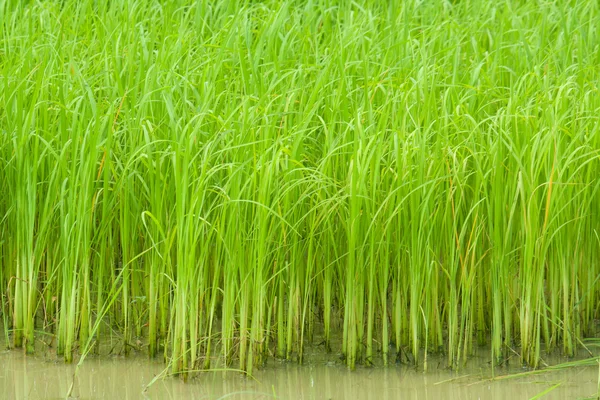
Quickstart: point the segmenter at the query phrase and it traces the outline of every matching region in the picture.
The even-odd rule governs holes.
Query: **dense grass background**
[[[270,355],[302,359],[304,345],[314,339],[343,352],[350,367],[357,362],[391,361],[390,344],[406,348],[417,363],[427,363],[422,351],[446,351],[449,366],[459,367],[476,344],[491,343],[491,358],[498,363],[515,348],[524,362],[536,367],[545,348],[573,354],[582,337],[594,335],[600,295],[600,93],[600,7],[597,1],[462,0],[458,1],[372,1],[318,0],[22,1],[0,0],[0,290],[5,336],[31,352],[37,335],[54,334],[58,351],[70,362],[77,347],[87,352],[107,334],[120,335],[128,350],[138,336],[146,338],[151,357],[163,350],[175,373],[210,364],[212,354],[249,370]]]

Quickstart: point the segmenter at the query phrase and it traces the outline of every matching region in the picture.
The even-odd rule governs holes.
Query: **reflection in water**
[[[406,366],[395,366],[387,368],[362,368],[352,372],[341,366],[280,364],[274,361],[266,368],[256,373],[256,381],[234,372],[216,372],[206,373],[185,383],[176,378],[159,379],[144,394],[144,387],[165,368],[160,361],[149,361],[144,356],[88,358],[74,377],[75,366],[55,361],[55,355],[45,359],[38,356],[26,356],[20,351],[6,351],[0,353],[0,398],[15,399],[57,399],[65,397],[74,378],[73,398],[85,399],[300,399],[412,399],[429,400],[448,399],[452,400],[475,399],[528,399],[561,382],[561,384],[543,398],[574,399],[592,396],[597,391],[598,368],[581,368],[541,374],[537,376],[506,381],[481,381],[482,374],[487,374],[486,366],[456,373],[443,369],[433,369],[426,373],[418,372]],[[442,382],[465,375],[471,377]]]

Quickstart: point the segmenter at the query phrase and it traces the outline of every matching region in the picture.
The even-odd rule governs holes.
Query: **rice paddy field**
[[[0,313],[5,344],[32,354],[41,341],[68,363],[99,351],[105,341],[117,340],[124,354],[133,351],[163,358],[171,374],[184,375],[216,367],[252,372],[274,358],[306,363],[311,346],[322,345],[350,368],[403,362],[426,370],[431,356],[457,371],[482,347],[491,366],[501,366],[508,358],[531,368],[543,367],[546,353],[572,357],[600,335],[600,4],[593,0],[414,0],[398,1],[360,0],[194,0],[0,0]]]

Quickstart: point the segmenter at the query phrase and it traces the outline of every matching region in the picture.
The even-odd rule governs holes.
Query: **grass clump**
[[[599,303],[600,67],[599,3],[592,1],[348,1],[320,0],[218,1],[63,1],[23,2],[4,0],[0,2],[0,282],[4,326],[14,345],[33,352],[36,330],[53,331],[59,352],[69,362],[76,347],[98,343],[107,329],[121,334],[127,350],[136,337],[147,337],[150,357],[163,350],[173,373],[209,366],[215,351],[247,372],[271,355],[303,358],[303,350],[322,322],[326,345],[339,332],[346,362],[353,368],[357,362],[372,363],[377,352],[388,364],[391,344],[410,350],[416,363],[427,363],[420,354],[444,349],[453,368],[464,362],[475,344],[490,342],[493,361],[503,360],[508,348],[520,347],[521,361],[537,367],[542,349],[559,349],[572,356],[582,338],[594,335]]]

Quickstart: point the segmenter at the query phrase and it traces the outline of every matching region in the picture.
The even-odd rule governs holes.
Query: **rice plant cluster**
[[[573,355],[584,337],[595,336],[600,307],[600,4],[593,0],[360,0],[80,0],[0,1],[0,310],[6,339],[32,353],[39,338],[52,343],[67,362],[84,349],[96,348],[107,335],[120,337],[126,351],[141,339],[151,357],[163,354],[174,374],[211,366],[217,358],[249,372],[270,357],[303,359],[306,346],[323,342],[352,368],[357,364],[390,363],[404,352],[422,366],[428,353],[443,352],[450,367],[459,367],[477,346],[488,345],[495,364],[517,351],[523,363],[536,367],[544,350]]]

